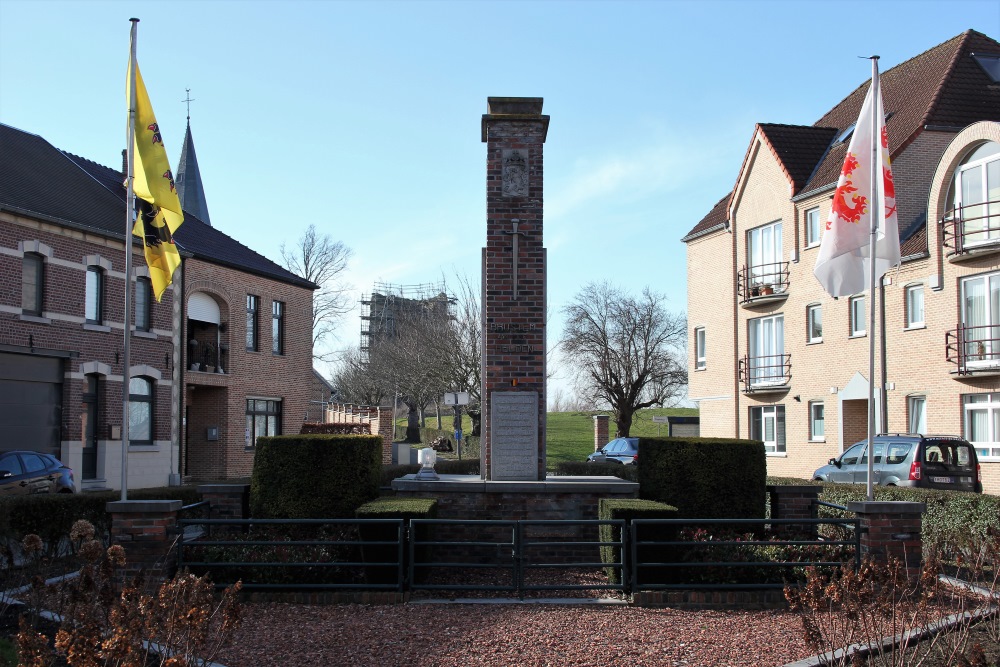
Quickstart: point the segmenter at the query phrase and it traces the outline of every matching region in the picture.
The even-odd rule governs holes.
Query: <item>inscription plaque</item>
[[[538,422],[538,393],[530,391],[518,392],[491,392],[491,479],[495,481],[537,481],[539,423]]]

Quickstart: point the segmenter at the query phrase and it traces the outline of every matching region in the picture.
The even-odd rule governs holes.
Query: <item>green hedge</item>
[[[397,540],[397,528],[390,525],[361,524],[359,528],[359,535],[364,542],[386,542],[390,544],[363,544],[362,555],[364,562],[368,564],[364,569],[366,581],[370,584],[389,585],[397,581],[399,574],[398,566],[382,565],[376,564],[398,562],[399,556],[398,546],[391,544]],[[359,519],[403,519],[406,525],[412,519],[425,519],[434,518],[437,513],[437,499],[383,497],[365,504],[357,509],[356,514]],[[408,568],[409,552],[405,548],[402,555],[404,568]],[[427,533],[421,533],[420,539],[426,541]]]
[[[357,519],[401,518],[407,520],[415,518],[420,519],[432,518],[436,517],[437,499],[384,497],[368,502],[356,509]]]
[[[936,545],[946,550],[967,546],[971,543],[980,543],[987,538],[991,527],[995,527],[1000,516],[1000,496],[954,491],[898,487],[874,487],[874,498],[878,501],[898,501],[921,502],[926,504],[926,511],[922,518],[922,537],[925,549]],[[852,501],[865,501],[867,497],[866,484],[837,484],[816,482],[823,487],[820,500],[843,506]],[[843,515],[829,508],[821,507],[820,516]]]
[[[119,500],[121,496],[120,491],[104,491],[75,494],[43,494],[0,498],[0,537],[19,540],[26,534],[37,534],[52,548],[69,535],[73,522],[83,519],[94,525],[97,534],[107,541],[110,531],[111,521],[106,509],[106,503]],[[128,490],[129,500],[181,500],[185,506],[200,501],[196,487],[164,487],[160,488]]]
[[[439,474],[468,475],[480,475],[480,459],[472,459],[454,460],[450,459],[438,459],[434,470]],[[382,487],[391,486],[391,481],[405,475],[417,473],[422,467],[418,464],[409,464],[405,465],[382,465],[381,481]]]
[[[755,440],[741,440],[720,438],[653,438],[641,437],[639,443],[639,457],[638,474],[641,498],[667,503],[677,508],[680,516],[694,518],[764,518],[765,507],[766,456],[763,442]]]
[[[556,464],[555,474],[559,476],[613,476],[627,481],[638,482],[638,465],[624,465],[617,463],[601,463],[575,462],[561,462]]]
[[[356,508],[378,497],[382,466],[381,462],[382,442],[381,437],[369,435],[314,435],[258,437],[250,488],[251,517],[256,518],[330,518],[353,517]]]
[[[633,519],[669,519],[676,518],[678,514],[677,508],[664,503],[639,499],[614,499],[602,498],[599,503],[598,516],[599,520],[623,520],[629,525]],[[630,572],[632,567],[631,550],[626,549],[624,558],[620,547],[608,545],[600,547],[602,563],[625,563]],[[617,526],[602,524],[599,528],[600,542],[621,542],[621,531]],[[620,570],[616,567],[605,567],[610,583],[621,583]],[[671,539],[670,535],[676,534],[676,528],[665,525],[660,532],[664,535],[655,539]],[[644,560],[655,560],[655,555],[645,551],[639,556]],[[643,539],[650,539],[647,532]],[[650,546],[643,549],[648,550]]]

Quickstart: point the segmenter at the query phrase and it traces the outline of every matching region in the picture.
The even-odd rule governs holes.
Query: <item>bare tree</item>
[[[335,337],[335,329],[340,319],[350,310],[349,285],[344,282],[344,274],[353,251],[340,241],[333,241],[329,235],[318,233],[314,225],[310,225],[293,247],[288,249],[283,242],[279,248],[285,268],[319,286],[313,295],[312,329],[313,333],[313,358],[318,361],[331,361],[335,355],[324,345]]]
[[[343,351],[337,369],[334,374],[333,383],[340,399],[346,402],[362,405],[380,405],[392,392],[391,387],[386,387],[382,381],[382,373],[374,372],[369,363],[358,348],[350,348]]]
[[[479,291],[467,276],[459,276],[456,313],[450,327],[450,338],[446,341],[448,362],[447,390],[468,392],[471,400],[465,410],[472,420],[472,436],[480,436],[481,412],[482,315],[480,305]]]
[[[581,398],[607,405],[613,413],[618,436],[629,436],[635,411],[652,406],[662,406],[683,396],[687,383],[685,355],[686,341],[686,317],[670,313],[662,306],[667,297],[645,288],[638,298],[606,283],[589,283],[563,311],[567,320],[561,343],[568,363],[576,371]]]

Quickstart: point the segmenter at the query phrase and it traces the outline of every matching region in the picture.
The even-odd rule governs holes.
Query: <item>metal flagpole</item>
[[[867,501],[874,501],[873,486],[874,436],[875,424],[875,303],[876,247],[880,206],[878,199],[878,180],[882,176],[878,171],[879,130],[878,125],[879,91],[878,68],[877,64],[879,55],[869,57],[872,62],[871,131],[870,193],[871,197],[869,263],[869,293],[870,297],[869,312],[869,372],[867,474]]]
[[[136,47],[138,18],[131,18],[129,74],[129,100],[127,142],[127,185],[125,243],[125,292],[122,390],[122,449],[121,472],[121,501],[127,501],[128,450],[130,441],[129,426],[129,387],[131,322],[132,250],[132,234],[135,196],[133,183],[134,173],[135,122],[137,102]]]

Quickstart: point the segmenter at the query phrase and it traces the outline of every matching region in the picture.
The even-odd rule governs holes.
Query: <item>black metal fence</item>
[[[179,520],[183,534],[179,544],[178,565],[199,573],[209,573],[220,588],[241,579],[245,589],[309,590],[476,591],[518,594],[542,591],[605,590],[623,592],[670,589],[748,589],[779,588],[801,576],[807,566],[832,568],[860,564],[859,519],[660,519],[548,521],[496,521],[369,519],[301,520],[233,520],[194,518]]]

